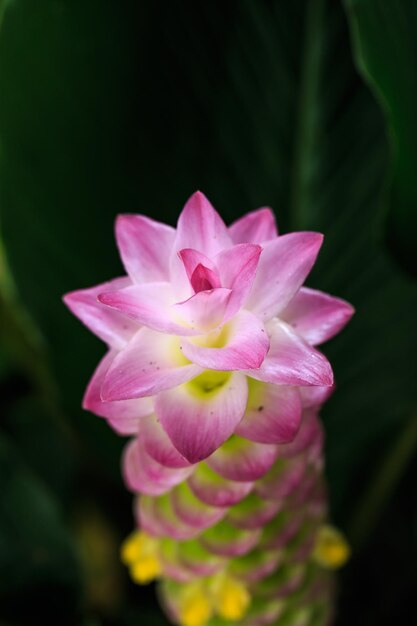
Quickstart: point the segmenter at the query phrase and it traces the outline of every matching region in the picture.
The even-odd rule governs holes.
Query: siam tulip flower
[[[140,528],[124,545],[122,556],[137,583],[161,577],[163,603],[173,620],[185,626],[227,623],[245,618],[247,624],[268,624],[285,618],[288,624],[327,624],[331,609],[332,580],[324,568],[341,564],[348,551],[344,538],[327,525],[326,498],[322,475],[323,435],[317,411],[333,390],[333,373],[327,358],[315,347],[337,334],[354,312],[348,302],[302,286],[322,245],[322,234],[301,232],[278,236],[272,210],[263,208],[248,214],[227,228],[207,199],[198,191],[185,205],[175,229],[140,215],[121,215],[116,221],[116,238],[127,276],[90,288],[67,294],[64,299],[71,311],[108,345],[108,350],[89,383],[82,406],[106,419],[118,433],[133,436],[124,452],[123,471],[127,486],[140,497],[135,507]]]

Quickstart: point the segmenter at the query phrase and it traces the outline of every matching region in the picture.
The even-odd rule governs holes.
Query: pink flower
[[[145,493],[149,484],[154,496],[183,481],[192,471],[190,465],[210,456],[234,433],[245,439],[254,457],[270,467],[276,458],[265,456],[267,446],[292,441],[299,427],[302,409],[315,394],[323,397],[334,382],[331,367],[325,356],[314,347],[335,335],[350,319],[353,309],[347,302],[302,286],[316,259],[323,237],[319,233],[299,232],[278,236],[272,210],[263,208],[246,215],[228,228],[203,194],[197,192],[186,203],[175,229],[140,215],[120,215],[116,223],[116,239],[127,276],[90,288],[69,293],[63,298],[68,307],[93,332],[107,343],[109,351],[99,365],[87,389],[83,407],[105,418],[122,434],[141,434],[126,453],[139,490]],[[227,455],[210,457],[216,469],[228,463]],[[223,475],[233,474],[233,460]],[[268,469],[258,468],[252,481]]]

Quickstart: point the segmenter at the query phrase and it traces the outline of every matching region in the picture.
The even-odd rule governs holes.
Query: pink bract
[[[121,434],[140,434],[138,443],[132,443],[125,456],[125,476],[132,487],[146,493],[163,493],[191,473],[190,465],[210,456],[235,433],[249,442],[240,458],[218,453],[210,462],[225,479],[232,478],[244,467],[245,481],[255,480],[263,470],[261,449],[269,450],[268,445],[292,441],[300,425],[302,409],[312,398],[325,399],[334,381],[331,366],[324,355],[314,347],[335,335],[350,319],[353,309],[347,302],[315,290],[304,288],[303,284],[315,261],[324,237],[315,232],[297,232],[279,236],[272,211],[266,207],[247,214],[228,228],[204,195],[198,191],[189,199],[180,215],[176,229],[140,215],[120,215],[116,222],[116,240],[127,276],[90,288],[72,292],[63,297],[67,306],[87,327],[108,345],[109,350],[94,374],[85,394],[83,407],[107,419]]]

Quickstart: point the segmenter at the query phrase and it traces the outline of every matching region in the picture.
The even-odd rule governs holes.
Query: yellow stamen
[[[226,620],[235,621],[241,620],[246,613],[250,603],[251,599],[249,592],[243,583],[233,578],[224,576],[217,579],[213,587],[213,599],[216,611],[220,617]]]
[[[316,543],[313,552],[313,557],[315,561],[323,567],[330,569],[337,569],[341,567],[346,563],[350,556],[351,551],[348,542],[342,533],[332,526],[328,525],[322,525],[317,534]]]
[[[200,584],[192,584],[185,587],[182,592],[180,600],[179,613],[179,619],[181,626],[205,626],[213,614],[211,604],[208,598],[208,594],[204,592],[204,590]]]
[[[121,549],[121,559],[124,564],[128,566],[133,581],[139,584],[147,584],[159,576],[161,572],[161,565],[158,556],[158,540],[154,538],[142,531],[134,531],[123,543]]]

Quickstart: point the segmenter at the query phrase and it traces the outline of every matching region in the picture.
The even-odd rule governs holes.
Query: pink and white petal
[[[221,285],[232,290],[232,296],[229,303],[225,321],[231,318],[241,307],[245,301],[252,287],[257,269],[262,250],[261,246],[252,244],[239,244],[221,252],[215,257],[215,262],[219,270]]]
[[[315,411],[309,410],[304,410],[300,428],[294,440],[279,446],[279,458],[289,458],[297,455],[311,447],[316,441],[320,442],[322,439],[322,428]]]
[[[208,456],[215,450],[232,434],[243,415],[245,409],[247,396],[247,386],[246,377],[238,373],[220,375],[213,383],[213,378],[207,379],[207,373],[188,383],[158,394],[155,404],[155,412],[162,426],[179,453],[192,463],[200,461]]]
[[[158,536],[163,538],[168,537],[175,540],[181,541],[193,539],[200,533],[199,529],[186,524],[180,520],[173,510],[171,501],[168,495],[166,494],[156,498],[152,498],[145,496],[140,498],[137,508],[137,514],[140,527],[146,532],[154,536]]]
[[[321,387],[322,386],[311,386],[299,387],[301,402],[303,409],[307,409],[315,407],[318,408],[323,405],[334,392],[336,385],[332,384],[334,385]]]
[[[175,229],[169,226],[153,220],[142,215],[129,215],[125,214],[117,217],[115,228],[117,243],[124,266],[131,279],[136,283],[163,281],[169,280],[169,260],[175,237]]]
[[[98,295],[98,299],[102,304],[131,318],[140,324],[161,332],[170,334],[187,335],[198,334],[190,328],[177,322],[175,318],[174,299],[170,285],[167,283],[147,283],[139,285],[133,285],[121,290],[101,293]]]
[[[214,507],[201,502],[193,493],[186,483],[182,483],[171,492],[170,497],[173,510],[180,520],[185,523],[201,530],[205,530],[225,517],[227,510],[223,507]]]
[[[285,385],[296,385],[305,386],[309,385],[328,386],[333,385],[333,374],[330,364],[324,355],[309,345],[302,339],[284,322],[274,319],[269,323],[268,328],[270,339],[270,349],[267,356],[259,369],[247,371],[248,375],[258,380],[271,383]]]
[[[188,461],[183,457],[173,445],[171,441],[154,414],[141,419],[139,426],[140,437],[145,450],[153,459],[165,467],[176,468],[186,467],[190,465]]]
[[[300,288],[315,262],[317,255],[322,244],[323,238],[322,234],[311,232],[296,232],[281,236],[266,244],[262,252],[253,286],[245,307],[259,315],[263,320],[267,320],[279,314],[288,304]]]
[[[262,498],[266,499],[281,500],[288,497],[298,489],[306,473],[307,463],[305,456],[301,454],[290,459],[279,459],[269,473],[256,483],[255,488],[255,492]]]
[[[278,235],[274,213],[270,207],[262,207],[245,215],[229,226],[229,233],[234,243],[262,243],[276,238]]]
[[[236,429],[236,434],[255,442],[266,444],[282,444],[292,441],[296,435],[301,422],[301,404],[299,391],[297,387],[265,383],[249,378],[248,383],[249,390],[247,407],[243,418]]]
[[[195,294],[185,301],[177,304],[174,307],[176,313],[189,327],[194,332],[198,332],[194,329],[199,329],[199,332],[207,331],[219,326],[224,320],[232,294],[231,289],[218,288],[207,291],[201,291]]]
[[[120,312],[111,310],[99,302],[97,298],[98,294],[104,291],[114,291],[125,288],[131,284],[130,278],[120,278],[85,289],[70,292],[63,296],[63,300],[66,305],[75,316],[91,331],[111,347],[121,349],[131,338],[138,329],[139,325]]]
[[[199,540],[205,548],[216,555],[228,557],[236,557],[246,554],[256,546],[259,541],[261,533],[261,529],[247,530],[240,530],[233,526],[224,519],[221,525],[217,525],[208,529],[200,536]]]
[[[303,339],[310,344],[317,345],[330,339],[335,335],[348,323],[354,312],[353,307],[347,302],[339,298],[334,297],[320,291],[307,288],[301,288],[288,305],[280,314],[280,318],[292,326]]]
[[[154,395],[164,390],[177,386],[201,374],[201,368],[193,364],[181,365],[185,360],[182,356],[178,341],[174,338],[147,328],[141,328],[131,342],[115,357],[105,376],[101,391],[101,396],[103,401],[123,400]]]
[[[177,251],[187,248],[193,248],[201,252],[207,256],[211,257],[223,249],[231,246],[232,242],[227,229],[222,219],[205,196],[201,192],[197,191],[189,199],[185,205],[179,217],[177,228],[177,232],[174,246]]]
[[[260,498],[255,492],[251,492],[247,498],[230,508],[227,518],[235,527],[243,529],[254,529],[263,527],[274,518],[281,509],[286,506],[285,502],[277,500],[265,500]]]
[[[219,332],[215,331],[204,338],[205,346],[198,345],[197,340],[182,340],[181,344],[184,356],[194,363],[206,369],[226,371],[237,370],[257,370],[262,364],[269,349],[269,339],[265,328],[260,320],[250,312],[242,310]],[[216,342],[224,342],[223,347],[204,347],[212,341],[215,345]]]
[[[188,479],[188,484],[195,496],[205,503],[217,507],[230,507],[239,502],[249,494],[253,487],[253,482],[239,482],[226,480],[211,470],[205,463],[197,464],[195,471]]]
[[[137,433],[139,422],[143,417],[153,412],[153,398],[145,398],[112,402],[103,402],[101,399],[101,388],[103,383],[104,377],[116,355],[116,351],[109,351],[100,362],[93,375],[87,387],[83,400],[82,405],[84,409],[107,419],[114,429],[119,433],[125,435]]]
[[[214,471],[226,479],[245,482],[258,480],[267,473],[274,463],[278,455],[278,447],[274,445],[269,445],[256,443],[234,436],[229,439],[206,460],[207,465]]]
[[[219,282],[218,286],[220,286],[220,283],[217,270],[215,263],[211,259],[201,252],[193,248],[186,248],[179,251],[178,254],[179,257],[183,263],[188,279],[191,284],[191,279],[197,267],[200,265],[210,270],[215,274],[217,279]]]
[[[123,474],[127,487],[134,492],[155,496],[160,495],[169,491],[175,486],[187,478],[193,471],[193,467],[180,468],[176,469],[164,467],[149,456],[144,449],[141,441],[137,438],[128,443],[123,454]]]

